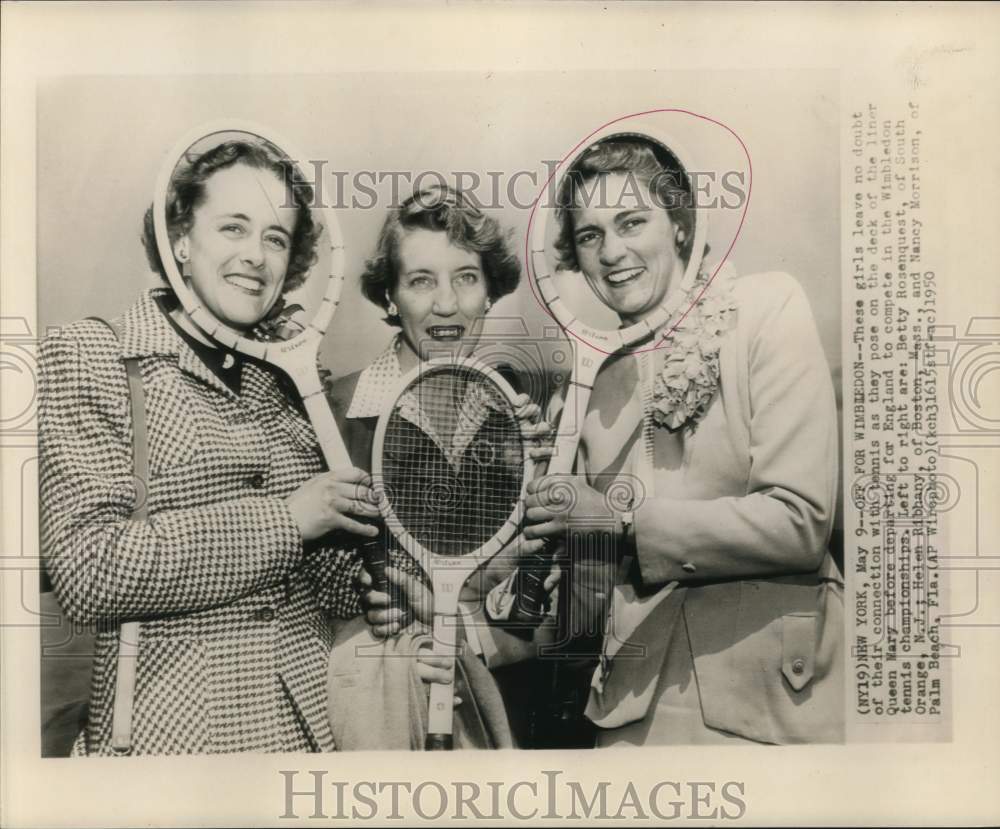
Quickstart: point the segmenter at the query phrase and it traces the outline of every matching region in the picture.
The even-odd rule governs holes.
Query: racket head
[[[534,463],[514,411],[515,391],[498,372],[473,357],[440,358],[422,363],[400,380],[392,405],[379,418],[373,442],[373,487],[379,492],[382,517],[402,548],[433,578],[437,569],[458,568],[466,577],[506,546],[521,528],[526,487],[534,472]]]
[[[239,140],[264,147],[280,156],[306,183],[311,181],[295,160],[308,157],[297,153],[291,144],[271,131],[253,123],[239,120],[224,120],[202,125],[184,134],[166,156],[156,182],[153,205],[153,219],[158,253],[169,283],[188,316],[207,335],[222,345],[255,358],[277,363],[309,339],[317,345],[329,326],[339,301],[345,278],[343,236],[336,214],[324,204],[316,204],[314,191],[311,209],[313,222],[320,231],[316,247],[316,259],[301,287],[282,293],[288,309],[302,303],[304,310],[290,318],[284,329],[285,333],[264,339],[251,337],[223,322],[208,309],[184,279],[174,255],[167,219],[167,206],[176,176],[203,154],[226,141]]]
[[[535,211],[531,227],[529,269],[536,288],[536,294],[563,330],[590,348],[608,355],[645,339],[665,325],[682,308],[687,292],[694,283],[700,270],[708,235],[708,215],[705,209],[695,205],[694,239],[689,259],[680,284],[667,292],[659,306],[644,319],[630,326],[604,329],[587,323],[580,319],[559,292],[552,264],[557,258],[549,228],[557,208],[541,208]],[[695,192],[689,172],[692,168],[689,155],[678,142],[651,130],[624,130],[614,126],[599,132],[578,151],[564,159],[556,169],[553,192],[562,195],[569,175],[583,155],[596,145],[615,140],[638,140],[648,144],[665,169],[679,172],[681,182],[688,193]]]

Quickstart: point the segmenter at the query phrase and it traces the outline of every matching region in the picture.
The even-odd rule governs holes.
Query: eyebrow
[[[465,271],[474,271],[479,274],[483,272],[481,267],[471,264],[462,265],[455,269],[452,273],[459,273]],[[419,274],[435,275],[435,271],[430,268],[415,268],[404,272],[404,276]]]
[[[227,214],[221,214],[216,218],[221,219],[238,219],[252,224],[250,217],[242,213],[229,213]],[[265,229],[270,230],[275,230],[280,232],[287,236],[291,237],[291,232],[279,224],[272,224]]]
[[[636,207],[627,209],[616,213],[614,217],[615,222],[634,214],[643,214],[651,212],[651,208],[647,207]],[[574,228],[574,236],[585,231],[595,231],[600,232],[601,228],[593,223]]]
[[[651,211],[650,207],[641,206],[639,207],[626,209],[616,214],[615,219],[617,220],[624,216],[639,213],[647,213]]]

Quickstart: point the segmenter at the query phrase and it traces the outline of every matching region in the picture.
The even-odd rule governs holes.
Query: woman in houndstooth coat
[[[41,349],[40,429],[43,545],[57,598],[72,619],[98,626],[88,723],[74,746],[74,754],[110,755],[120,623],[141,621],[133,717],[133,754],[324,751],[336,748],[326,719],[325,670],[332,641],[325,614],[353,616],[360,611],[346,572],[346,556],[321,542],[329,532],[375,533],[354,518],[377,515],[366,474],[356,468],[325,472],[315,436],[289,384],[266,366],[212,344],[200,334],[167,288],[144,295],[120,320],[120,338],[97,319],[74,323],[44,342]],[[307,206],[312,196],[304,184],[285,188],[294,169],[271,144],[229,141],[204,153],[173,179],[167,214],[174,255],[196,294],[221,321],[250,335],[284,293],[302,282],[315,258],[316,231]],[[146,403],[150,480],[133,485],[133,433],[124,360],[138,357]],[[162,273],[148,212],[144,240],[153,266]],[[135,521],[131,516],[139,499],[146,498],[147,518]]]

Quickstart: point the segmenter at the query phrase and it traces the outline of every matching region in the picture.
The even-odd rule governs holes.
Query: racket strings
[[[456,366],[424,372],[399,398],[389,418],[383,441],[382,481],[387,499],[402,529],[427,550],[442,556],[464,556],[476,551],[504,529],[520,499],[524,470],[524,455],[520,425],[506,396],[487,376],[472,368]]]

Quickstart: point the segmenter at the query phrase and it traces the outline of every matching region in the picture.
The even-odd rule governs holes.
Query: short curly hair
[[[389,304],[388,293],[395,289],[399,278],[399,248],[402,237],[408,230],[423,229],[446,233],[450,242],[466,250],[479,254],[490,300],[494,301],[514,291],[519,283],[521,272],[520,261],[509,249],[510,231],[504,232],[497,220],[486,215],[460,191],[443,184],[434,184],[415,193],[389,213],[382,227],[374,256],[366,262],[366,267],[361,277],[362,292],[367,299],[387,311]],[[401,326],[402,322],[398,315],[387,314],[385,321],[392,326]]]
[[[676,158],[665,147],[650,139],[636,136],[605,138],[591,145],[576,159],[568,170],[557,194],[556,211],[558,231],[555,243],[559,270],[580,271],[576,253],[573,216],[576,198],[584,183],[604,175],[621,174],[634,176],[648,187],[654,204],[666,210],[674,225],[684,230],[684,241],[678,247],[678,253],[685,265],[689,262],[694,243],[695,215],[694,201],[687,174]]]
[[[312,218],[313,190],[292,161],[274,145],[261,138],[253,141],[237,140],[225,141],[200,154],[187,156],[172,176],[166,199],[166,221],[171,244],[189,232],[194,224],[195,211],[206,199],[206,182],[218,171],[242,164],[255,169],[270,171],[285,184],[298,211],[291,240],[289,262],[282,290],[283,294],[299,287],[304,283],[309,270],[317,260],[316,248],[323,229]],[[144,214],[142,240],[150,267],[167,282],[167,275],[157,247],[152,206]]]

